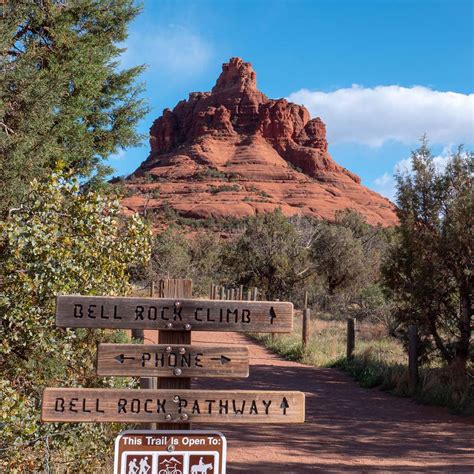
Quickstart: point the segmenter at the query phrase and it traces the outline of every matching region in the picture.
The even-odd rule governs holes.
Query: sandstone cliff
[[[181,216],[196,219],[232,217],[243,217],[280,208],[286,215],[303,214],[331,220],[337,210],[351,208],[363,214],[371,224],[393,225],[397,222],[391,202],[361,185],[359,177],[334,162],[328,152],[325,125],[320,118],[311,119],[305,108],[282,99],[270,99],[257,89],[256,76],[251,65],[238,58],[232,58],[224,64],[222,72],[211,92],[193,92],[187,100],[180,101],[173,110],[165,109],[162,116],[155,120],[150,130],[151,154],[126,181],[130,196],[124,199],[123,204],[131,210],[172,210]]]

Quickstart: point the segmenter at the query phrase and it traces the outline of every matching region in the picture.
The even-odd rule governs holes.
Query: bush
[[[223,192],[236,192],[240,191],[240,186],[236,185],[225,185],[217,186],[211,185],[209,188],[211,194],[217,194]]]
[[[117,425],[81,424],[69,426],[62,424],[42,424],[39,418],[42,389],[46,386],[124,386],[125,382],[119,378],[98,379],[95,374],[93,355],[98,341],[125,341],[124,333],[101,330],[68,330],[55,328],[55,296],[59,294],[122,295],[128,293],[129,268],[146,264],[150,252],[148,228],[137,216],[123,221],[118,202],[105,198],[96,192],[81,193],[77,182],[60,175],[54,175],[45,182],[32,181],[30,193],[20,209],[12,210],[9,219],[0,224],[0,314],[2,323],[0,329],[0,355],[2,406],[0,431],[1,467],[4,472],[29,472],[67,465],[67,469],[76,472],[98,472],[112,450],[112,437],[117,430]]]

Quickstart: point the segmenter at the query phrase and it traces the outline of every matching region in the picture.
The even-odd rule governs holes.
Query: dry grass
[[[407,355],[400,341],[388,336],[382,324],[362,323],[357,325],[354,358],[350,361],[346,359],[346,322],[338,320],[329,320],[326,315],[322,315],[325,319],[315,318],[310,322],[311,336],[308,345],[303,348],[301,335],[302,331],[301,311],[296,313],[293,333],[286,335],[253,335],[256,339],[275,352],[286,358],[318,367],[337,367],[348,372],[366,388],[378,387],[400,396],[412,396],[422,403],[451,407],[454,412],[472,415],[474,411],[474,386],[472,375],[459,374],[449,368],[440,366],[419,368],[419,382],[414,392],[409,388]]]
[[[302,345],[302,327],[301,312],[297,311],[295,317],[293,333],[285,335],[254,335],[254,337],[265,345],[279,354],[291,360],[295,360],[315,366],[322,367],[333,366],[346,357],[346,325],[345,321],[312,318],[310,325],[310,340],[305,349]],[[388,337],[383,326],[369,323],[362,323],[357,325],[356,334],[356,356],[382,359],[394,363],[404,363],[406,359],[402,346],[398,340]]]

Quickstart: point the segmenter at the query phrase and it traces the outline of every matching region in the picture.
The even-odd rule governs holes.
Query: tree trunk
[[[460,337],[455,358],[459,364],[463,363],[465,369],[469,354],[469,350],[471,335],[471,326],[472,312],[470,288],[469,282],[467,280],[461,284],[460,291],[460,317],[459,321]]]
[[[449,364],[452,362],[453,358],[452,354],[448,351],[441,338],[437,330],[436,325],[436,315],[429,314],[428,318],[429,322],[430,331],[434,339],[436,346],[441,353],[446,362]]]

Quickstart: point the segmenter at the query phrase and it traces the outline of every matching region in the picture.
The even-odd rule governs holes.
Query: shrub
[[[236,192],[240,191],[240,186],[236,185],[223,185],[217,186],[211,185],[209,188],[211,194],[217,194],[223,192]]]
[[[98,341],[124,341],[124,333],[101,330],[68,330],[55,328],[54,297],[59,294],[109,295],[123,295],[129,291],[129,271],[131,267],[146,264],[150,254],[149,232],[143,221],[136,216],[123,221],[118,203],[95,192],[81,193],[77,182],[60,175],[54,175],[45,182],[32,181],[31,191],[21,208],[11,211],[10,218],[0,224],[0,314],[2,323],[0,329],[0,355],[2,404],[0,432],[0,448],[3,452],[1,466],[4,472],[30,472],[67,463],[68,469],[77,472],[97,472],[108,457],[112,447],[112,437],[118,427],[113,425],[81,424],[70,426],[62,424],[40,424],[39,415],[42,389],[46,386],[121,386],[125,383],[120,379],[98,379],[95,374],[93,355]]]

